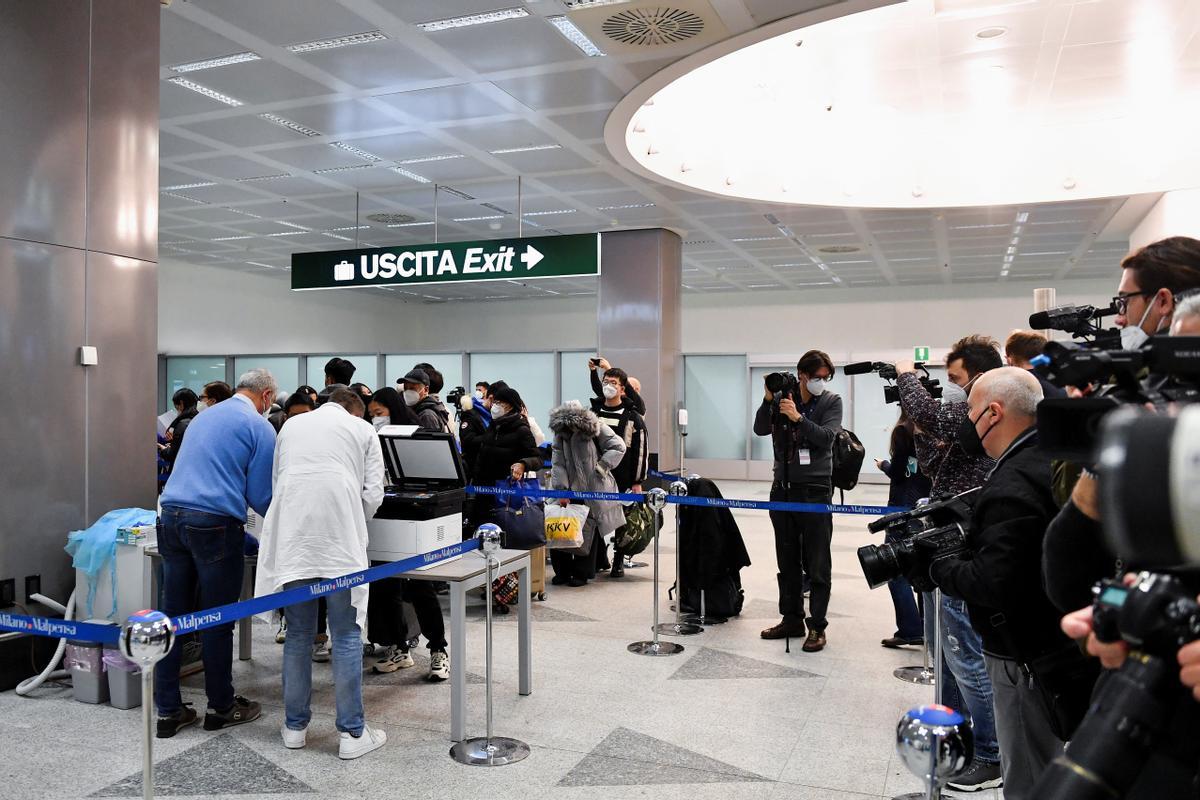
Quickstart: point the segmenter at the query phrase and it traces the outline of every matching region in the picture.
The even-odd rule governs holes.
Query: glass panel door
[[[685,403],[689,416],[687,455],[689,459],[736,459],[744,463],[747,437],[750,431],[747,402],[748,394],[746,360],[745,355],[717,355],[713,356],[685,356]]]
[[[529,411],[533,415],[549,441],[552,437],[548,425],[549,410],[554,406],[557,388],[554,384],[554,352],[536,353],[471,353],[470,358],[470,382],[482,380],[491,383],[501,379],[520,394]]]
[[[198,396],[204,385],[213,381],[224,381],[226,377],[226,361],[224,356],[203,356],[199,357],[168,357],[166,365],[166,394],[163,400],[163,410],[172,410],[171,398],[176,391],[185,388],[192,389]]]
[[[287,397],[300,385],[298,378],[299,372],[299,358],[295,356],[237,356],[234,360],[234,374],[239,377],[244,373],[252,369],[265,368],[275,377],[278,387],[278,399],[281,404],[286,401]]]

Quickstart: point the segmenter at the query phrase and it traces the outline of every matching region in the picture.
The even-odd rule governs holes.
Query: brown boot
[[[761,638],[771,640],[789,638],[799,638],[804,636],[807,628],[803,622],[797,623],[787,623],[781,621],[779,624],[763,630],[760,634]]]
[[[826,636],[824,631],[810,630],[802,648],[804,652],[818,652],[824,649],[826,645]]]

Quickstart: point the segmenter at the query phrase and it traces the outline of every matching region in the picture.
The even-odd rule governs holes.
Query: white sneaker
[[[428,678],[431,681],[444,681],[449,679],[449,668],[450,664],[448,654],[443,650],[441,651],[431,651],[431,657],[430,672]]]
[[[341,732],[339,739],[339,758],[346,760],[356,759],[383,746],[387,741],[386,733],[381,730],[375,729],[365,724],[361,736],[355,737],[347,732]]]
[[[314,644],[312,650],[312,661],[322,663],[331,661],[331,651],[329,639],[325,639]]]
[[[391,673],[398,670],[412,668],[415,663],[409,652],[400,650],[398,646],[389,646],[383,649],[383,657],[373,665],[373,670],[378,673]]]
[[[300,749],[305,747],[307,728],[299,730],[293,730],[289,728],[284,724],[281,728],[281,733],[285,747],[289,749]]]
[[[275,637],[275,642],[278,644],[282,644],[285,642],[286,638],[287,627],[285,618],[281,618],[279,624]]]

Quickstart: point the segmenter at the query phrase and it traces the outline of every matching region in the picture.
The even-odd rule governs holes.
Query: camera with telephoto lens
[[[1115,304],[1101,310],[1089,305],[1084,306],[1061,306],[1032,314],[1029,318],[1029,326],[1036,330],[1054,330],[1066,332],[1074,338],[1089,339],[1097,343],[1104,342],[1119,342],[1119,328],[1103,328],[1100,323],[1103,318],[1118,313]]]
[[[865,578],[872,589],[885,585],[889,580],[909,573],[912,568],[922,561],[950,556],[966,550],[966,536],[972,512],[972,507],[979,490],[973,489],[947,500],[884,516],[869,523],[867,528],[873,533],[885,531],[897,541],[880,545],[866,545],[858,549],[857,554]],[[927,576],[916,574],[911,577],[914,588],[920,591],[932,591],[935,587]]]
[[[787,371],[769,373],[764,378],[765,388],[772,393],[772,413],[777,418],[781,416],[780,403],[787,396],[794,400],[799,383],[796,375]]]
[[[446,396],[446,403],[447,407],[461,410],[461,399],[468,394],[464,386],[457,386]]]
[[[1090,397],[1043,400],[1038,407],[1039,446],[1053,458],[1084,464],[1095,463],[1100,425],[1106,416],[1121,405],[1151,406],[1164,412],[1174,404],[1193,403],[1200,399],[1200,337],[1155,336],[1142,348],[1130,351],[1079,343],[1049,342],[1043,353],[1032,361],[1036,373],[1058,386],[1084,389],[1097,384],[1107,384]]]
[[[891,404],[900,402],[899,388],[893,384],[898,377],[895,365],[887,362],[858,362],[847,365],[843,368],[844,374],[850,376],[875,372],[889,384],[884,387],[885,403]],[[919,378],[920,382],[931,396],[936,399],[942,397],[942,388],[938,379],[931,378],[929,371],[924,363],[916,362],[914,366],[923,373]]]
[[[1143,572],[1132,587],[1115,580],[1103,580],[1094,587],[1093,629],[1097,638],[1105,643],[1126,642],[1131,651],[1123,664],[1103,685],[1065,751],[1048,766],[1030,796],[1043,800],[1108,800],[1124,797],[1138,778],[1181,703],[1192,703],[1190,695],[1180,682],[1176,654],[1182,646],[1200,638],[1200,603],[1176,576]]]

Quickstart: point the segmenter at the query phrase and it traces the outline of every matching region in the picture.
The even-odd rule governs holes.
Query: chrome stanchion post
[[[654,544],[653,605],[653,639],[649,641],[641,641],[630,644],[627,648],[632,653],[651,656],[661,656],[677,654],[684,651],[683,646],[676,643],[659,641],[659,587],[660,565],[660,542],[661,526],[658,516],[667,504],[667,492],[659,488],[652,488],[646,495],[646,503],[652,512],[655,528]]]
[[[530,748],[526,743],[510,738],[493,736],[493,629],[492,586],[498,565],[497,554],[501,548],[502,531],[497,525],[489,523],[478,527],[475,537],[480,543],[480,552],[485,560],[485,600],[486,604],[485,623],[485,678],[486,736],[462,740],[451,748],[450,756],[459,763],[476,766],[501,766],[521,761],[530,754]]]
[[[130,616],[122,627],[118,644],[120,652],[131,661],[139,665],[141,671],[143,734],[142,752],[143,758],[143,797],[148,800],[154,797],[153,741],[155,734],[154,727],[153,666],[169,652],[174,642],[174,625],[166,615],[154,610],[145,610]]]
[[[684,620],[681,609],[682,588],[681,581],[680,556],[681,549],[680,520],[680,505],[676,502],[675,507],[676,555],[675,564],[676,582],[676,602],[675,606],[676,618],[674,623],[655,624],[656,633],[680,636],[696,635],[705,631],[701,626]],[[688,485],[682,480],[678,480],[671,483],[669,487],[669,494],[673,496],[686,496],[688,492]]]
[[[925,641],[922,646],[923,664],[919,666],[908,666],[895,669],[893,673],[894,677],[905,682],[920,685],[936,685],[936,672],[930,668],[929,642]],[[936,646],[940,646],[940,590],[936,590],[932,596],[938,608],[934,610],[935,618],[934,634],[937,642]],[[934,702],[938,701],[936,688]],[[929,613],[929,609],[925,609],[925,614]]]
[[[960,712],[941,705],[931,705],[911,709],[899,721],[896,733],[896,752],[909,770],[926,783],[925,792],[900,795],[893,800],[940,800],[945,783],[951,778],[961,773],[971,764],[973,757],[973,731]]]

